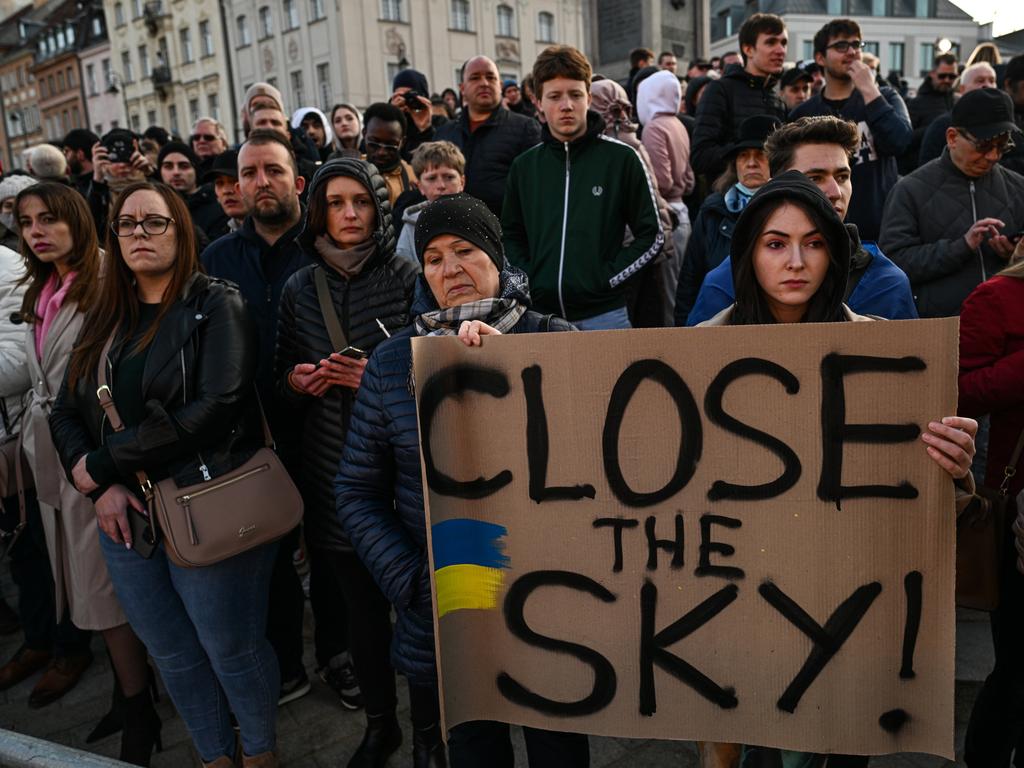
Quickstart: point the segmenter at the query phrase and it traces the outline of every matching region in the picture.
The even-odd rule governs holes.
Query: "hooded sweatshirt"
[[[670,203],[679,203],[694,187],[694,175],[690,163],[690,144],[688,135],[683,125],[677,118],[681,97],[681,88],[678,80],[673,73],[663,70],[652,75],[639,84],[637,91],[637,110],[640,122],[643,127],[642,142],[651,159],[660,194]]]
[[[325,161],[333,150],[332,145],[333,130],[330,121],[322,111],[314,107],[304,107],[296,110],[291,117],[291,126],[293,130],[302,131],[301,126],[304,119],[311,113],[316,115],[320,120],[324,130],[324,141],[316,146],[316,148],[320,156],[321,161]]]

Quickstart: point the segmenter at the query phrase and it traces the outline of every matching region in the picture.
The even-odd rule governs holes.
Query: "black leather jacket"
[[[70,480],[73,467],[80,457],[105,443],[122,477],[130,479],[139,468],[159,477],[172,476],[179,487],[203,481],[202,465],[213,478],[243,464],[263,442],[254,389],[257,354],[256,333],[238,289],[231,284],[197,273],[190,279],[180,300],[174,303],[162,319],[147,356],[143,378],[143,393],[147,414],[142,422],[117,433],[111,431],[96,396],[96,374],[87,375],[69,389],[66,379],[50,416],[51,433],[62,464]],[[121,349],[116,341],[106,361],[109,378]]]

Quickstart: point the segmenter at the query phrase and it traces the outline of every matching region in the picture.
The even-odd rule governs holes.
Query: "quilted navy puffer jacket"
[[[428,685],[436,682],[432,611],[415,397],[410,390],[411,340],[415,331],[410,327],[378,346],[368,361],[352,413],[335,489],[338,516],[353,547],[395,609],[397,617],[391,651],[392,665],[413,684]],[[516,333],[574,330],[566,320],[527,311],[511,332]],[[412,315],[438,308],[422,276],[418,280]],[[528,296],[519,296],[520,300],[528,303]]]

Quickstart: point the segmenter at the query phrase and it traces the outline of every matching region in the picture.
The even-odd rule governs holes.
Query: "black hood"
[[[805,320],[809,322],[823,322],[840,320],[844,317],[842,306],[849,276],[852,250],[851,234],[835,211],[832,204],[804,174],[798,171],[789,171],[774,178],[756,192],[745,207],[736,223],[731,241],[731,263],[737,304],[733,316],[733,324],[774,323],[766,307],[761,290],[757,283],[748,246],[759,234],[758,228],[762,225],[764,208],[781,200],[793,200],[801,203],[816,214],[830,254],[830,264],[825,280],[811,301]]]
[[[697,108],[696,97],[701,88],[714,79],[705,75],[692,78],[686,85],[684,101],[685,103],[686,114],[696,117]]]
[[[600,134],[605,130],[605,124],[603,119],[598,112],[592,109],[588,109],[586,116],[586,132],[581,136],[570,143],[570,147],[576,147],[590,141]],[[563,142],[552,135],[546,123],[541,127],[541,136],[543,143],[556,147],[561,150],[563,146]]]
[[[386,259],[393,254],[396,243],[392,212],[387,184],[375,166],[364,160],[348,157],[344,157],[330,160],[321,165],[313,177],[308,190],[307,208],[311,205],[316,195],[326,193],[326,184],[328,180],[337,176],[344,176],[355,179],[369,191],[374,200],[376,208],[376,227],[372,237],[378,245],[379,255]],[[310,231],[306,225],[308,218],[308,212],[301,233],[298,238],[300,245],[319,260],[314,244],[317,234]]]

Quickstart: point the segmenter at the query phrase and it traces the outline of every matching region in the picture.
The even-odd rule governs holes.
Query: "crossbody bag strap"
[[[114,402],[107,375],[106,366],[109,353],[113,345],[116,333],[116,329],[107,340],[102,350],[97,367],[97,386],[96,395],[101,406],[114,431],[119,432],[123,431],[125,427]],[[134,473],[147,502],[151,500],[153,495],[152,484],[144,470],[139,469]]]
[[[1024,450],[1024,430],[1023,428],[1010,458],[1004,470],[1004,477],[1000,486],[1000,492],[1003,497],[1008,497],[1010,480],[1015,476],[1018,463]]]
[[[315,284],[319,305],[334,352],[339,352],[347,347],[348,343],[332,301],[325,271],[321,266],[313,269]]]

